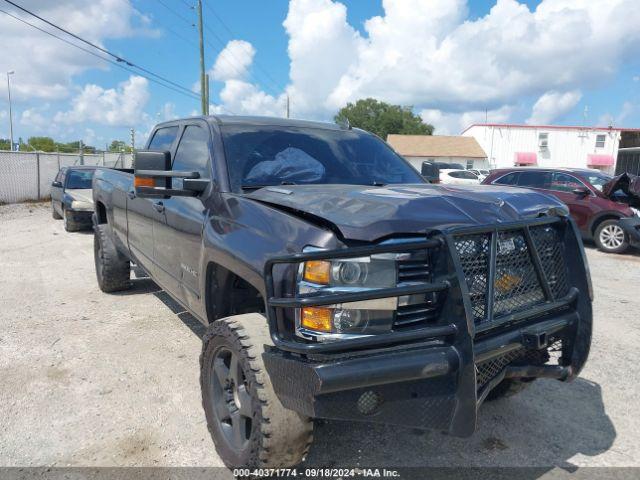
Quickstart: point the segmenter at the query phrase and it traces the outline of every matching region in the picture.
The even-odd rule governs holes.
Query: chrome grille
[[[394,330],[400,330],[425,327],[428,323],[438,320],[439,308],[438,296],[435,292],[430,294],[415,295],[408,297],[400,297],[393,325]],[[413,258],[398,261],[398,283],[415,282],[432,282],[432,269],[428,258],[417,259]]]

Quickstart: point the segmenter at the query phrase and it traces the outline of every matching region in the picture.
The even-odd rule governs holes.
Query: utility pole
[[[135,158],[135,129],[131,127],[130,131],[131,151],[132,159],[132,163]],[[123,160],[123,166],[124,164],[124,158]]]
[[[79,141],[79,163],[80,165],[84,165],[84,151],[83,142],[81,138]]]
[[[202,114],[205,115],[207,114],[207,103],[208,101],[206,91],[205,66],[204,51],[203,26],[202,9],[202,0],[198,0],[197,6],[198,10],[198,21],[199,39],[200,61],[201,104]]]
[[[10,132],[10,151],[14,150],[13,130],[12,117],[12,103],[11,98],[10,79],[10,75],[14,75],[14,70],[6,72],[7,78],[8,100],[9,106],[9,110]]]
[[[288,94],[286,96],[286,118],[290,118],[290,98]]]
[[[205,114],[209,116],[210,104],[209,93],[210,85],[210,81],[208,72],[205,76],[205,88],[206,106],[206,110]]]

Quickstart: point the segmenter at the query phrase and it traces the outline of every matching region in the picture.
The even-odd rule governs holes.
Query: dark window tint
[[[269,185],[292,184],[353,184],[360,185],[414,183],[425,183],[417,171],[398,155],[385,143],[373,135],[355,130],[346,130],[277,126],[230,126],[222,126],[223,139],[232,187],[235,191]]]
[[[71,170],[67,176],[66,184],[65,189],[92,189],[92,181],[94,173],[94,170]]]
[[[209,139],[209,135],[205,129],[195,125],[191,125],[186,127],[179,144],[174,159],[172,169],[178,171],[195,171],[200,173],[200,178],[210,178],[208,163],[209,157],[208,143]],[[173,178],[173,188],[182,188],[182,180]]]
[[[515,172],[503,176],[494,181],[493,183],[503,185],[517,185],[518,183],[518,177],[520,173],[521,172]]]
[[[550,172],[524,171],[519,174],[520,175],[518,179],[518,186],[534,188],[540,188],[542,189],[549,188],[550,184]]]
[[[579,188],[585,188],[585,186],[575,178],[573,176],[562,173],[554,172],[551,177],[551,183],[549,187],[551,190],[571,192],[573,190]]]
[[[158,151],[169,151],[174,141],[178,131],[178,126],[172,126],[158,129],[155,133],[149,145],[148,149]]]
[[[477,175],[472,172],[464,171],[455,171],[453,172],[449,172],[449,176],[453,177],[454,178],[467,179],[476,180],[478,179]]]

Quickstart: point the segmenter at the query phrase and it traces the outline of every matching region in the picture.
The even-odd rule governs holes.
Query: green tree
[[[29,137],[27,141],[28,145],[37,151],[52,152],[56,150],[56,144],[52,138],[48,137],[37,137]]]
[[[124,141],[120,140],[113,140],[107,149],[111,152],[130,152],[131,150],[130,146],[125,143]]]
[[[371,132],[386,140],[388,134],[415,134],[432,135],[434,126],[423,122],[421,118],[412,112],[412,107],[406,107],[388,104],[372,98],[358,100],[355,104],[350,102],[338,112],[334,119],[339,123],[347,120],[351,126],[363,129]]]
[[[10,150],[10,139],[0,139],[0,150]]]

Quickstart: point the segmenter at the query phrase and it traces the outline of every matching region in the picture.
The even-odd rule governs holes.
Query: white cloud
[[[347,102],[369,97],[403,105],[412,105],[429,116],[441,111],[440,122],[452,129],[470,118],[484,118],[484,109],[502,112],[528,98],[539,97],[538,114],[551,118],[554,114],[549,107],[543,108],[545,93],[562,92],[565,109],[574,101],[576,92],[609,81],[625,61],[631,61],[640,47],[640,11],[635,0],[543,0],[534,11],[515,0],[499,0],[484,17],[468,21],[467,1],[461,0],[383,0],[384,14],[365,21],[365,34],[360,33],[348,23],[346,6],[335,0],[291,0],[287,17],[283,24],[289,37],[290,81],[287,90],[291,96],[293,115],[301,117],[329,118]],[[254,88],[229,88],[228,94],[247,95],[255,99],[257,94]],[[241,101],[233,95],[233,102],[237,104]]]
[[[241,40],[231,40],[219,54],[212,69],[210,70],[210,74],[213,79],[220,81],[224,81],[234,79],[242,79],[246,77],[255,55],[255,50],[251,43]]]
[[[618,114],[614,115],[610,113],[606,113],[601,116],[598,121],[599,125],[604,126],[610,126],[624,127],[624,124],[628,117],[637,111],[637,106],[631,102],[627,101],[623,103],[623,104]]]
[[[445,112],[435,109],[424,109],[418,113],[424,121],[433,125],[435,129],[434,133],[438,135],[456,135],[460,134],[462,130],[474,123],[483,123],[486,121],[490,123],[503,123],[509,120],[514,110],[512,106],[507,105],[497,109],[484,111],[450,112]]]
[[[140,124],[145,118],[143,110],[149,100],[148,81],[143,77],[132,75],[128,80],[119,84],[117,88],[106,89],[94,84],[86,84],[83,89],[71,102],[71,110],[64,112],[59,112],[55,115],[54,120],[61,123],[68,124],[91,122],[104,125],[126,127]]]
[[[285,111],[286,94],[275,97],[264,92],[257,86],[245,80],[252,65],[255,54],[255,49],[248,41],[231,40],[219,54],[210,72],[215,79],[225,82],[220,94],[222,105],[210,105],[210,112],[217,114],[257,114],[273,116],[283,116]]]
[[[71,92],[73,77],[91,68],[107,68],[108,64],[87,53],[75,48],[41,32],[15,19],[3,14],[0,18],[0,29],[2,40],[2,50],[5,54],[0,56],[0,72],[11,70],[16,71],[12,78],[12,94],[17,102],[35,99],[57,99],[64,98]],[[20,2],[21,5],[48,20],[101,46],[107,39],[128,37],[134,35],[155,35],[156,32],[148,28],[148,19],[137,12],[128,0],[97,0],[89,2],[85,0],[32,0]],[[36,19],[6,4],[6,11],[42,28],[43,24]],[[49,30],[60,36],[65,35],[45,26]]]
[[[557,92],[555,91],[547,92],[538,98],[532,109],[531,116],[525,121],[529,124],[549,124],[571,111],[578,103],[582,97],[582,93],[578,90],[567,92]]]
[[[50,127],[50,120],[46,118],[42,113],[48,109],[46,108],[33,107],[23,110],[20,117],[20,124],[25,126],[34,127],[37,131],[47,127]]]

